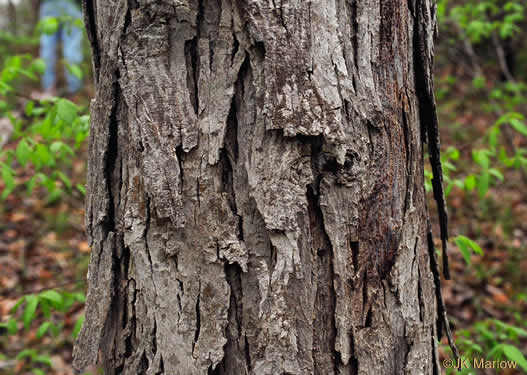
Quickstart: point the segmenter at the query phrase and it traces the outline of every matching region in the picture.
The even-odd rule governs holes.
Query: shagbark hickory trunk
[[[436,339],[443,324],[437,274],[427,215],[423,182],[423,138],[437,139],[431,72],[435,14],[431,0],[277,0],[84,0],[85,20],[92,45],[97,97],[92,102],[86,222],[92,248],[85,322],[74,353],[78,371],[100,358],[106,374],[256,375],[299,374],[439,374]],[[441,200],[439,175],[436,196]]]

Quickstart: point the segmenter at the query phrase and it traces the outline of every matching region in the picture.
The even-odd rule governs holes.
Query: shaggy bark
[[[74,354],[77,371],[97,360],[99,351],[106,374],[256,375],[297,374],[439,374],[436,338],[444,322],[439,286],[439,277],[428,224],[423,181],[423,138],[432,141],[431,158],[437,158],[438,139],[431,73],[435,16],[431,0],[330,0],[326,1],[238,0],[84,0],[85,19],[92,47],[97,92],[92,104],[86,223],[92,249],[86,317]],[[442,213],[442,239],[446,238],[446,215],[442,198],[439,160],[433,160],[436,177],[434,191]]]

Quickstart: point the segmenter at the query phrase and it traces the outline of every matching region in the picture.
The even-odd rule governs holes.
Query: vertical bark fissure
[[[412,264],[412,275],[416,261],[417,263],[417,297],[419,302],[418,306],[419,312],[419,317],[421,322],[425,321],[424,317],[424,313],[425,303],[423,296],[423,288],[422,284],[420,264],[419,259],[418,246],[420,237],[418,235],[415,240],[415,245],[413,251],[414,256],[414,260]]]
[[[274,9],[277,14],[278,19],[279,18],[281,26],[282,26],[285,31],[287,36],[289,37],[289,32],[286,21],[284,17],[282,0],[277,0],[281,2],[280,3],[277,7],[276,0],[272,0]]]
[[[195,36],[193,39],[185,41],[185,54],[186,60],[187,82],[187,86],[189,94],[190,100],[193,106],[195,114],[198,115],[199,109],[199,98],[198,93],[199,75],[199,71],[198,36]]]
[[[362,282],[362,316],[363,320],[361,326],[366,328],[367,327],[371,327],[372,312],[371,310],[372,306],[369,300],[368,289],[368,272],[366,268],[363,273]]]
[[[90,42],[92,51],[92,58],[94,70],[94,74],[95,84],[97,84],[99,79],[99,73],[101,64],[100,57],[101,52],[99,48],[98,38],[97,34],[96,13],[96,0],[83,0],[82,5],[84,16],[84,22],[86,26],[86,30],[88,38]]]
[[[419,314],[420,320],[423,324],[424,320],[424,311],[425,301],[423,298],[423,290],[421,278],[422,277],[420,268],[419,265],[417,269],[418,283],[418,292],[419,310]]]
[[[406,179],[405,194],[403,210],[402,212],[403,216],[403,226],[404,226],[409,208],[411,197],[411,193],[414,188],[413,177],[412,163],[414,156],[414,143],[410,140],[409,131],[410,131],[407,112],[403,107],[402,114],[403,126],[404,138],[406,154]]]
[[[116,211],[114,194],[113,190],[114,184],[113,174],[118,156],[119,151],[118,140],[118,120],[117,120],[120,97],[120,90],[118,82],[119,74],[118,69],[115,74],[116,80],[113,87],[113,104],[110,116],[109,129],[109,137],[105,168],[104,173],[107,183],[109,202],[109,211],[105,222],[107,233],[115,231],[115,223]],[[116,185],[121,183],[120,178],[115,181]]]
[[[230,297],[228,315],[229,324],[226,328],[226,334],[227,342],[224,347],[224,357],[220,364],[213,370],[209,368],[210,375],[230,375],[229,369],[234,368],[235,364],[244,361],[245,371],[250,371],[251,367],[248,344],[243,325],[243,306],[242,301],[243,297],[242,268],[237,264],[230,264],[225,261],[224,266],[225,277],[230,289]]]
[[[196,298],[195,307],[196,324],[193,343],[192,344],[192,351],[194,356],[195,346],[199,338],[200,333],[201,329],[201,314],[200,310],[201,288],[201,281],[202,280],[198,279],[198,293]]]
[[[233,66],[235,57],[237,54],[239,50],[240,44],[237,37],[236,38],[236,33],[234,30],[234,25],[230,25],[233,30],[232,34],[234,42],[231,54],[231,67]]]
[[[165,372],[164,367],[164,363],[162,355],[160,359],[159,371],[157,371],[155,375],[163,375]]]
[[[358,0],[351,0],[351,12],[352,16],[350,17],[351,21],[352,29],[352,38],[353,54],[353,58],[355,69],[355,71],[358,75],[359,69],[358,61],[359,51],[358,35],[359,31],[358,18],[357,4]],[[355,87],[355,74],[353,74],[353,82]]]
[[[179,167],[180,187],[179,194],[181,195],[183,194],[184,182],[184,159],[183,161],[184,155],[184,151],[182,145],[178,145],[177,147],[176,145],[176,155]]]
[[[225,331],[227,341],[224,347],[224,356],[221,362],[215,369],[209,368],[209,374],[214,375],[227,375],[234,364],[241,359],[245,360],[246,372],[251,368],[248,344],[244,333],[243,322],[243,292],[242,275],[243,271],[240,265],[236,263],[230,264],[227,259],[221,259],[224,263],[225,279],[229,287],[230,295],[228,314],[228,324]],[[234,92],[228,113],[225,134],[224,145],[220,152],[220,160],[222,191],[226,193],[226,197],[232,213],[237,218],[237,236],[239,241],[243,242],[243,216],[238,210],[236,199],[236,191],[238,187],[234,185],[234,171],[233,166],[237,165],[239,149],[238,142],[238,103],[243,99],[244,84],[249,68],[249,58],[247,54],[238,73],[237,79],[234,85]],[[239,47],[236,37],[234,37],[236,51]]]
[[[360,246],[360,242],[358,241],[350,241],[350,246],[352,254],[352,261],[354,269],[355,274],[357,274],[359,270],[359,258]]]
[[[336,294],[334,288],[334,281],[335,277],[333,248],[324,224],[324,218],[320,203],[320,185],[325,173],[334,173],[336,167],[331,159],[327,160],[322,152],[323,138],[319,137],[298,137],[302,142],[311,144],[311,166],[313,173],[313,184],[307,186],[306,197],[308,205],[310,231],[316,269],[314,285],[316,289],[315,306],[315,313],[313,321],[313,348],[314,374],[319,375],[327,374],[329,369],[323,366],[328,362],[333,363],[332,371],[336,374],[342,365],[342,361],[336,349]]]

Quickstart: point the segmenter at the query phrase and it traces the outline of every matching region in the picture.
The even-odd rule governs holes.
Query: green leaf
[[[14,317],[10,317],[10,318],[7,323],[7,328],[9,336],[10,335],[14,335],[16,334],[18,330],[18,326],[17,322]]]
[[[460,235],[458,235],[458,239],[460,236],[470,247],[474,252],[480,255],[483,255],[484,253],[480,246],[474,241],[470,239],[467,237]]]
[[[67,67],[68,71],[72,74],[79,79],[82,79],[83,74],[81,69],[79,65],[77,64],[68,64]]]
[[[495,124],[497,126],[498,126],[505,123],[510,123],[511,119],[525,120],[523,119],[525,119],[523,115],[519,113],[515,112],[507,112],[499,117]]]
[[[455,171],[456,169],[455,165],[448,161],[444,161],[442,165],[444,170],[447,171]]]
[[[34,295],[27,295],[26,298],[26,304],[24,309],[23,318],[24,326],[26,330],[29,330],[30,325],[34,318],[36,313],[36,311],[39,301],[38,297]]]
[[[34,107],[34,103],[31,99],[30,101],[28,101],[25,107],[25,113],[28,117],[32,115]]]
[[[82,29],[84,26],[84,21],[83,23],[82,19],[74,19],[72,22],[72,26],[75,27]]]
[[[473,79],[472,84],[475,89],[484,89],[486,84],[485,77],[481,76],[477,76]]]
[[[34,60],[33,61],[31,65],[31,66],[33,70],[40,74],[43,74],[45,71],[46,65],[44,61],[42,59],[38,58]]]
[[[7,95],[11,90],[12,92],[12,87],[5,82],[3,82],[0,78],[0,94],[3,95]]]
[[[490,168],[492,169],[489,169],[489,173],[495,177],[499,180],[503,182],[504,180],[504,175],[498,170],[494,168]]]
[[[504,147],[501,147],[499,152],[498,155],[499,160],[506,166],[510,168],[511,167],[514,165],[514,158],[509,158]]]
[[[1,200],[5,200],[9,194],[13,191],[15,187],[15,183],[12,170],[8,165],[4,164],[3,163],[1,172],[3,183],[4,181],[4,189],[1,195]]]
[[[31,370],[33,374],[38,375],[45,375],[45,373],[42,369],[36,368],[34,368]]]
[[[36,147],[35,151],[32,156],[32,161],[38,169],[43,166],[51,166],[54,162],[52,157],[48,149],[45,145],[41,144],[37,144]]]
[[[15,154],[18,161],[22,167],[26,166],[27,162],[30,158],[32,151],[31,147],[27,143],[26,139],[21,139],[23,140],[20,140],[17,146]]]
[[[457,187],[462,190],[464,189],[465,185],[464,181],[459,179],[454,179],[453,182],[453,184]]]
[[[469,191],[469,192],[473,191],[476,186],[477,180],[476,182],[476,178],[474,175],[470,175],[465,178],[464,185],[465,190]]]
[[[503,344],[503,352],[508,359],[517,363],[523,370],[527,372],[527,360],[519,349],[512,345],[507,344]]]
[[[25,300],[25,296],[22,296],[12,308],[10,312],[13,316],[14,315],[20,306]]]
[[[523,329],[506,323],[500,320],[494,318],[493,322],[497,325],[495,326],[499,328],[513,334],[513,338],[515,338],[519,336],[526,337],[527,335],[527,331]]]
[[[499,126],[492,126],[489,132],[489,145],[491,146],[492,150],[495,150],[498,144],[498,142],[501,131]]]
[[[47,198],[47,202],[51,204],[52,203],[56,202],[61,199],[64,194],[64,192],[62,189],[58,188],[51,190]]]
[[[501,357],[501,353],[503,353],[503,349],[504,345],[502,344],[497,344],[493,346],[491,351],[487,353],[489,358],[498,359]],[[493,336],[491,341],[495,341]]]
[[[56,172],[58,176],[63,182],[69,191],[70,189],[71,191],[72,185],[71,180],[61,171],[56,171]]]
[[[473,160],[484,169],[488,169],[490,165],[489,152],[489,150],[482,149],[484,150],[473,150]]]
[[[40,177],[40,181],[41,180],[43,185],[45,186],[49,193],[53,192],[56,189],[55,184],[55,180],[49,177],[44,175],[41,173],[37,174],[44,177]]]
[[[61,307],[63,303],[63,299],[61,295],[61,294],[54,290],[47,290],[39,294],[39,297],[47,300],[53,303],[56,308],[60,308]]]
[[[53,336],[57,337],[58,336],[59,336],[61,329],[57,325],[53,324],[50,325],[50,330]]]
[[[50,367],[52,367],[52,363],[50,357],[46,355],[38,355],[33,358],[33,361],[40,363],[42,363]]]
[[[83,303],[85,303],[86,299],[86,298],[85,294],[81,292],[76,292],[78,293],[73,293],[73,299],[76,301]]]
[[[477,181],[478,192],[481,199],[483,199],[485,196],[489,188],[490,175],[488,171],[484,171],[479,177]]]
[[[61,310],[62,311],[66,312],[67,311],[72,307],[75,302],[75,300],[72,293],[66,293],[66,291],[63,295],[64,302],[62,307]]]
[[[76,117],[78,112],[77,105],[70,101],[66,99],[59,99],[56,104],[57,116],[60,120],[63,120],[66,125],[72,124]]]
[[[456,161],[459,159],[460,155],[460,153],[458,149],[452,146],[449,146],[446,151],[446,155],[447,155],[449,159]]]
[[[26,182],[27,192],[28,194],[32,194],[33,191],[35,187],[37,180],[37,176],[33,176]]]
[[[516,25],[509,23],[503,23],[501,26],[499,33],[500,33],[500,37],[503,39],[506,39],[512,36],[513,36],[516,31],[520,30]]]
[[[84,321],[84,315],[81,315],[76,321],[74,326],[72,334],[73,338],[77,338],[78,335],[81,329],[82,325]]]
[[[471,253],[466,243],[459,241],[459,243],[457,239],[455,241],[461,253],[464,258],[466,263],[469,265],[471,264]]]
[[[447,198],[450,193],[453,187],[454,186],[452,182],[449,182],[446,186],[445,190],[444,191],[445,198],[446,196]]]
[[[76,187],[83,195],[86,195],[86,190],[85,186],[81,184],[77,184]]]
[[[462,235],[458,235],[455,239],[455,242],[463,256],[467,264],[471,265],[471,255],[472,251],[480,255],[483,255],[483,251],[479,245],[475,242],[467,237]]]
[[[58,30],[59,26],[59,22],[57,18],[51,17],[46,17],[41,20],[37,26],[37,30],[38,30],[43,33],[50,35],[55,34]]]
[[[37,331],[36,336],[39,339],[44,336],[44,335],[48,330],[50,326],[51,322],[45,322],[41,324]]]
[[[43,315],[44,315],[45,319],[49,319],[51,316],[51,303],[49,300],[40,298],[39,303],[39,308]]]
[[[510,124],[512,128],[521,134],[525,136],[527,136],[527,126],[521,121],[515,118],[514,118],[510,120]]]
[[[17,360],[21,360],[28,357],[32,359],[37,355],[36,351],[33,349],[24,349],[17,354],[15,358]]]
[[[51,152],[56,153],[58,153],[62,148],[64,144],[62,141],[56,141],[52,143],[49,148]]]
[[[37,76],[34,75],[31,71],[24,69],[20,69],[19,72],[21,75],[26,77],[32,80],[37,80]]]

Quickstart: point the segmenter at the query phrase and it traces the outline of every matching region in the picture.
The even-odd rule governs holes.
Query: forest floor
[[[451,238],[463,235],[477,242],[483,251],[482,255],[475,254],[471,255],[471,264],[467,264],[455,242],[450,240],[451,280],[442,280],[442,292],[457,342],[467,339],[469,345],[479,344],[481,351],[477,357],[485,357],[492,348],[488,343],[506,339],[507,334],[496,328],[502,322],[523,330],[527,329],[527,208],[526,170],[502,169],[503,181],[495,180],[483,197],[478,196],[478,191],[468,192],[454,185],[447,198],[449,213],[449,229]],[[442,151],[454,146],[460,153],[455,170],[450,172],[452,180],[478,172],[472,156],[474,150],[485,148],[490,127],[496,122],[498,115],[487,110],[490,88],[475,89],[472,79],[463,71],[463,67],[450,64],[436,73],[436,91],[440,92],[438,103],[441,131]],[[440,232],[432,194],[428,194],[435,236]],[[526,147],[525,138],[518,135],[509,138],[508,148]],[[512,337],[522,352],[527,354],[527,342],[524,337]],[[488,371],[479,370],[474,373],[494,373],[507,374],[524,373],[519,370]],[[446,355],[445,350],[447,342],[445,337],[442,341],[442,356]],[[436,246],[441,245],[437,238]]]

